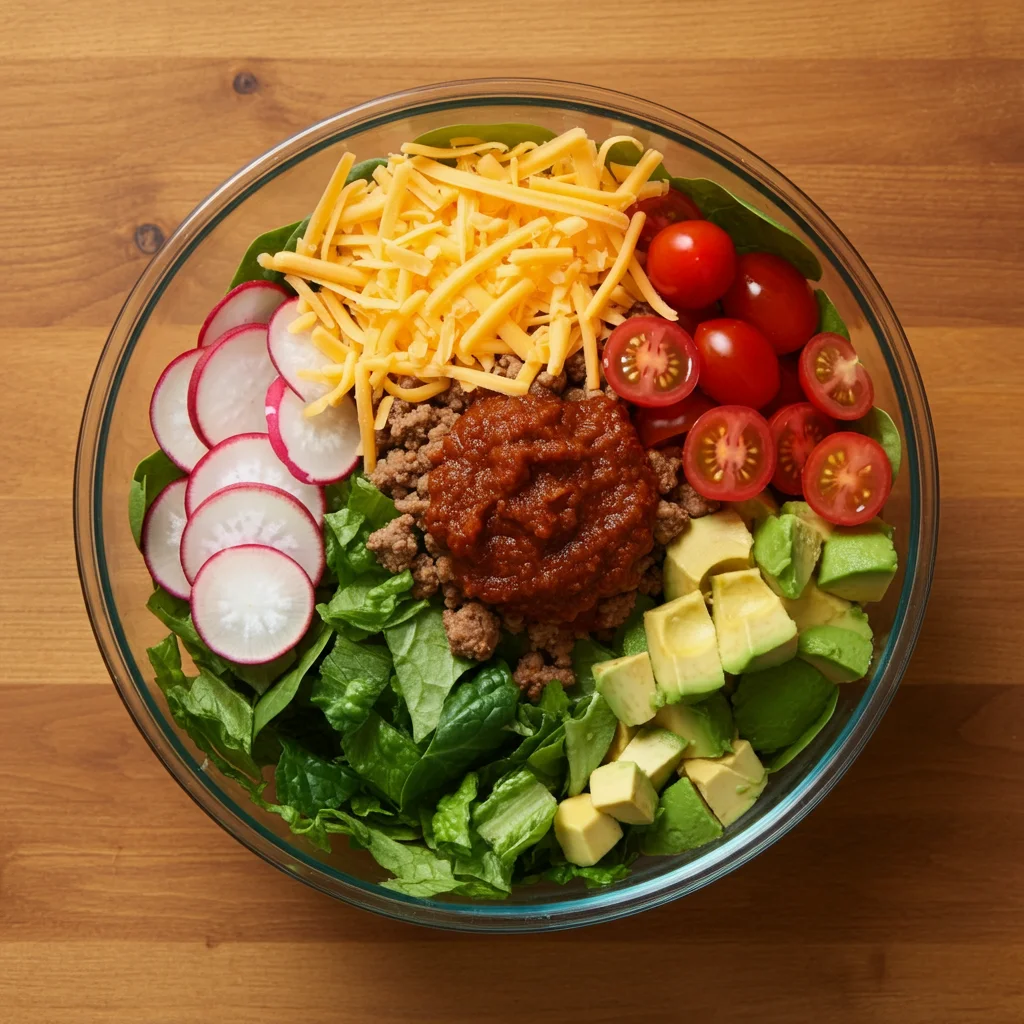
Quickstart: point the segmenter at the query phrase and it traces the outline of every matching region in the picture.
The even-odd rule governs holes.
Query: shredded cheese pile
[[[646,214],[623,212],[639,199],[664,194],[668,183],[648,180],[663,158],[625,135],[609,139],[599,149],[578,127],[543,144],[525,142],[510,149],[502,143],[453,138],[448,149],[408,143],[373,172],[373,181],[345,183],[355,159],[349,152],[341,158],[295,251],[260,255],[260,266],[281,272],[300,297],[299,316],[288,328],[295,333],[309,332],[314,345],[335,362],[301,373],[331,389],[305,409],[314,417],[354,392],[366,470],[375,466],[374,428],[384,425],[394,397],[417,403],[441,393],[456,379],[467,391],[479,387],[510,395],[524,395],[542,368],[557,376],[569,356],[584,351],[588,388],[599,388],[598,340],[624,319],[629,307],[641,299],[670,321],[678,317],[653,289],[634,251]],[[634,167],[606,167],[608,149],[625,140],[644,153]],[[514,380],[493,372],[496,358],[511,353],[524,363]],[[410,375],[423,383],[403,388],[394,378]]]

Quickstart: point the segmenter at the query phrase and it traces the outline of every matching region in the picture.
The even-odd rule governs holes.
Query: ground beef
[[[534,649],[548,654],[552,662],[559,667],[566,668],[571,666],[571,653],[577,637],[573,631],[554,623],[535,623],[528,626],[528,636]]]
[[[655,597],[661,594],[663,590],[663,574],[660,565],[652,563],[652,565],[647,569],[642,577],[638,586],[638,592],[645,595]]]
[[[398,517],[370,535],[366,543],[369,550],[373,552],[378,562],[391,573],[398,574],[410,568],[416,559],[418,552],[418,541],[413,529],[414,521],[411,515],[406,514]]]
[[[429,470],[429,466],[424,466],[419,453],[397,448],[388,453],[385,459],[378,462],[370,477],[374,485],[384,493],[394,498],[401,498],[416,490],[420,477]]]
[[[573,402],[577,402],[585,400],[588,396],[587,392],[583,387],[568,387],[562,396],[564,401]]]
[[[566,360],[565,365],[565,371],[568,381],[575,385],[582,385],[586,380],[586,361],[584,352],[582,350],[575,353]]]
[[[565,389],[567,381],[564,371],[556,376],[542,370],[534,380],[529,389],[529,394],[541,397],[559,397]]]
[[[465,392],[459,381],[452,381],[450,387],[432,399],[432,403],[449,409],[455,413],[463,413],[481,394],[479,389],[473,392]]]
[[[670,496],[671,500],[681,506],[692,520],[717,512],[721,506],[720,502],[704,498],[688,483],[682,482]]]
[[[412,515],[415,518],[417,526],[421,526],[421,521],[422,517],[429,505],[429,500],[419,497],[418,494],[411,494],[395,500],[395,507],[400,513]]]
[[[658,505],[654,530],[655,542],[666,546],[683,531],[689,520],[689,516],[683,507],[677,504],[663,500],[660,500]]]
[[[668,495],[678,484],[679,471],[681,467],[681,460],[678,449],[667,448],[662,450],[654,449],[648,450],[648,457],[657,480],[659,494]]]
[[[420,553],[416,558],[411,567],[414,585],[411,591],[412,596],[417,599],[430,598],[438,589],[440,584],[435,562],[429,555]]]
[[[464,602],[464,598],[461,591],[454,582],[442,583],[442,594],[444,599],[445,607],[451,610],[458,609]]]
[[[608,598],[598,603],[595,610],[594,629],[599,630],[614,629],[623,623],[629,616],[635,606],[637,591],[632,590],[625,593]]]
[[[530,652],[521,658],[513,675],[516,683],[531,701],[537,702],[548,682],[559,681],[566,687],[573,685],[576,681],[575,674],[572,669],[547,665],[539,652]]]
[[[522,361],[513,355],[507,354],[502,354],[496,359],[495,368],[495,373],[506,378],[511,379],[515,379],[521,370],[523,365]]]
[[[451,651],[455,655],[483,661],[492,655],[500,638],[500,622],[497,616],[478,602],[468,602],[457,610],[446,610],[443,614],[443,622]]]
[[[402,412],[396,416],[393,409],[389,415],[388,426],[394,446],[414,450],[426,442],[429,429],[433,426],[435,417],[438,410],[426,403],[413,405],[406,411]]]

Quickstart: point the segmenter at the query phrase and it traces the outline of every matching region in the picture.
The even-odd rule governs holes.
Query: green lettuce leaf
[[[356,643],[339,635],[320,667],[320,677],[312,687],[311,702],[322,709],[332,728],[344,734],[356,730],[366,721],[379,697],[391,678],[392,664],[389,652],[382,646]]]
[[[593,665],[600,662],[614,659],[617,654],[590,638],[582,638],[575,643],[572,653],[572,666],[576,676],[576,687],[580,693],[585,694],[595,692],[595,683],[593,673]]]
[[[291,702],[298,691],[300,685],[323,651],[333,634],[329,626],[322,624],[312,643],[304,652],[295,668],[283,676],[260,697],[255,706],[253,735],[254,739],[270,721],[282,712]]]
[[[365,780],[374,786],[396,805],[401,804],[403,791],[410,774],[420,760],[420,752],[412,740],[384,721],[378,713],[371,711],[363,725],[353,732],[346,733],[343,740],[343,750],[353,769]]]
[[[282,751],[275,772],[276,799],[281,803],[295,807],[304,817],[313,818],[324,808],[338,809],[360,790],[361,779],[345,765],[323,759],[306,750],[296,742],[286,737],[280,737]]]
[[[410,570],[381,580],[364,577],[340,586],[328,604],[318,604],[317,609],[322,619],[334,629],[355,640],[381,632],[385,627],[398,624],[415,615],[426,606],[426,601],[413,601],[409,595],[414,583]]]
[[[162,451],[158,450],[141,461],[135,469],[129,489],[128,512],[131,532],[137,547],[141,542],[141,531],[146,512],[160,492],[169,484],[185,475]]]
[[[522,852],[540,840],[550,828],[559,803],[548,790],[529,770],[524,768],[501,780],[494,788],[488,799],[476,806],[473,812],[473,823],[480,835],[504,863],[511,863]]]
[[[567,863],[554,866],[544,871],[541,876],[544,880],[563,885],[568,884],[578,879],[583,879],[588,888],[596,888],[612,884],[625,878],[630,874],[630,868],[621,862],[607,865],[600,864],[587,867],[582,867]]]
[[[431,834],[438,849],[451,856],[471,857],[473,852],[472,845],[470,807],[477,796],[478,786],[478,776],[473,772],[466,774],[457,791],[440,799],[431,820]]]
[[[567,766],[567,759],[565,751],[566,736],[565,723],[559,723],[542,745],[538,746],[526,759],[526,764],[540,781],[553,793],[563,793]]]
[[[600,765],[612,742],[616,731],[617,721],[615,714],[601,694],[595,693],[588,698],[583,698],[571,717],[565,721],[565,750],[569,768],[568,795],[575,796],[582,792],[587,785],[591,772]]]

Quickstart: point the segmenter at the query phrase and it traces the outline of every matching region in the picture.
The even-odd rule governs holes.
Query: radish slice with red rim
[[[152,395],[149,412],[151,428],[159,446],[172,462],[185,472],[190,472],[208,449],[194,429],[190,421],[187,399],[191,375],[202,354],[199,350],[193,349],[178,356],[163,370]]]
[[[276,374],[267,352],[267,329],[265,325],[246,325],[231,330],[214,345],[204,349],[192,372],[188,390],[188,415],[198,437],[210,448],[226,439],[242,433],[263,432],[266,426],[264,406],[266,391]]]
[[[198,338],[198,347],[205,347],[216,343],[225,332],[242,325],[257,323],[266,325],[275,310],[289,298],[290,292],[280,285],[269,281],[245,281],[230,291],[214,306],[201,327]]]
[[[283,378],[279,378],[269,387],[266,398],[266,416],[269,439],[275,453],[297,479],[310,484],[326,484],[345,478],[353,472],[359,461],[358,451],[360,435],[355,403],[347,395],[337,407],[330,407],[314,417],[305,417],[303,401],[288,388]]]
[[[314,589],[303,568],[294,560],[276,548],[259,545],[243,545],[220,551],[206,562],[195,579],[191,596],[191,608],[193,623],[202,640],[216,654],[237,664],[263,664],[283,655],[300,641],[312,621],[315,605]]]
[[[226,548],[254,544],[273,547],[283,551],[299,563],[314,584],[318,583],[324,570],[325,560],[323,537],[319,526],[304,505],[286,491],[264,484],[236,484],[216,492],[199,505],[190,516],[181,536],[181,564],[187,579],[193,583],[204,563],[216,553]]]
[[[317,370],[334,362],[313,343],[310,331],[302,331],[294,334],[289,331],[289,326],[298,316],[298,298],[280,305],[268,324],[268,349],[270,358],[278,372],[292,391],[307,403],[327,393],[330,389],[326,383],[303,379],[298,372],[302,370]]]
[[[282,489],[297,498],[319,524],[326,510],[326,502],[321,488],[299,481],[276,454],[266,433],[246,433],[231,437],[219,443],[200,459],[189,477],[185,500],[186,511],[190,516],[200,504],[217,491],[239,483],[261,483]]]
[[[146,513],[141,532],[141,550],[149,573],[157,584],[174,596],[183,599],[189,599],[190,585],[183,572],[180,559],[180,541],[186,523],[185,496],[187,479],[181,478],[167,485],[156,498]]]

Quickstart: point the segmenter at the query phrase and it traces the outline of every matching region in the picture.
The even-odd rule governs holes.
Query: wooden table
[[[179,0],[175,4],[33,0],[6,4],[0,36],[0,357],[5,385],[0,421],[0,1022],[119,1022],[535,1021],[1020,1022],[1024,1016],[1024,677],[1020,668],[1024,483],[1020,404],[1024,383],[1024,6],[1011,0],[839,0],[708,3],[603,0],[474,5],[460,1],[280,5]],[[154,247],[204,195],[241,164],[307,123],[376,94],[445,78],[503,72],[582,80],[646,95],[687,112],[741,140],[796,180],[843,228],[880,278],[907,328],[925,378],[938,436],[943,488],[941,543],[928,621],[900,695],[864,755],[814,815],[755,862],[679,905],[582,932],[511,939],[449,936],[384,921],[331,901],[270,869],[217,829],[166,775],[128,719],[94,647],[76,578],[69,502],[75,439],[88,380],[112,319]]]

